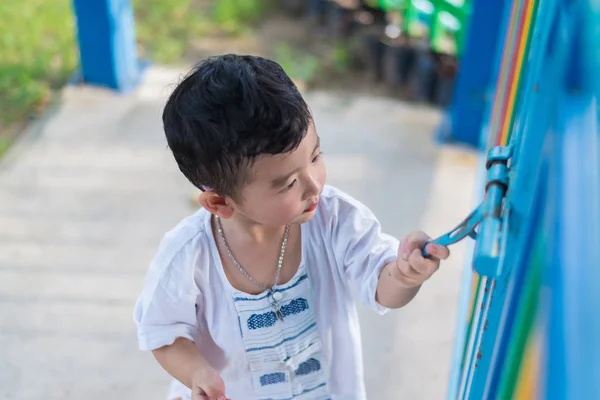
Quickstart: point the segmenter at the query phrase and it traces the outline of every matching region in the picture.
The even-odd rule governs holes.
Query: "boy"
[[[406,305],[449,254],[446,247],[428,245],[431,258],[423,258],[421,250],[430,237],[421,232],[412,232],[402,243],[381,232],[378,221],[366,206],[339,190],[325,184],[326,170],[310,110],[291,80],[276,63],[259,57],[227,55],[204,60],[175,89],[164,108],[163,119],[167,142],[183,175],[203,191],[198,200],[203,207],[166,234],[146,276],[145,286],[134,310],[140,349],[152,351],[159,364],[175,378],[169,399],[365,399],[358,319],[351,292],[365,305],[379,313]]]

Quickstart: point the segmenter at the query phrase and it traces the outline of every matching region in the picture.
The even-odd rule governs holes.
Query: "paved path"
[[[13,400],[128,399],[163,400],[168,378],[153,362],[151,355],[137,351],[131,310],[142,283],[142,276],[163,233],[191,211],[190,200],[191,189],[174,165],[161,131],[160,113],[169,85],[178,79],[173,71],[154,68],[149,70],[142,88],[130,96],[119,96],[103,90],[71,87],[64,91],[62,105],[42,122],[36,124],[0,167],[0,399]],[[474,155],[434,147],[431,131],[440,118],[436,113],[389,100],[361,98],[351,99],[324,93],[312,93],[306,96],[315,114],[328,165],[330,181],[366,202],[379,216],[385,229],[398,236],[421,226],[436,236],[454,225],[470,211],[474,176]],[[383,318],[361,311],[368,392],[371,399],[443,399],[448,378],[462,260],[463,245],[453,248],[454,258],[434,277],[410,306]]]

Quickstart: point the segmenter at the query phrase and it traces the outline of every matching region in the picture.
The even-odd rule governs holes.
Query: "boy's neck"
[[[285,226],[266,226],[239,216],[226,219],[221,219],[221,222],[226,240],[230,241],[234,241],[239,244],[246,245],[256,245],[271,244],[275,242],[279,243],[282,239],[285,228]]]

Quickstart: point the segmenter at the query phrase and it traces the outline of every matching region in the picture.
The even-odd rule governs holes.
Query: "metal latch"
[[[505,196],[508,188],[509,176],[508,162],[512,156],[512,148],[508,146],[496,146],[489,150],[486,164],[487,176],[485,189],[486,193],[484,200],[479,205],[467,218],[451,231],[427,243],[448,246],[468,237],[477,239],[474,256],[474,267],[478,274],[482,276],[495,277],[499,275],[498,264],[500,253],[500,241],[502,234],[502,221]],[[424,249],[422,254],[426,257],[430,256]]]

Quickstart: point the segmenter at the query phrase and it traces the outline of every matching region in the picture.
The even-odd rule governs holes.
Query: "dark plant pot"
[[[369,56],[365,40],[365,38],[373,29],[371,25],[368,21],[361,20],[361,14],[358,12],[354,12],[349,25],[349,34],[350,32],[348,43],[350,52],[352,56],[353,62],[357,67],[362,68],[366,67]]]
[[[451,104],[453,97],[453,92],[456,79],[458,64],[455,57],[447,55],[438,55],[437,60],[437,81],[435,99],[435,103],[441,107],[446,108]]]
[[[372,13],[361,10],[354,10],[349,21],[349,32],[348,43],[351,50],[354,64],[359,68],[367,69],[373,75],[381,78],[382,74],[382,70],[384,47],[380,40],[383,35],[385,26],[377,23]]]
[[[329,3],[329,1],[325,0],[309,0],[307,7],[307,17],[310,23],[314,26],[319,26],[321,27],[325,25]]]
[[[381,40],[380,35],[372,33],[368,33],[363,36],[363,42],[366,52],[366,64],[369,74],[373,80],[378,82],[382,80],[384,75],[384,62],[385,45]]]
[[[410,80],[409,85],[412,99],[420,102],[435,103],[435,93],[437,81],[436,63],[432,53],[427,49],[418,49],[415,53],[414,67],[410,75]]]
[[[356,69],[361,69],[365,68],[366,64],[366,52],[364,48],[360,26],[353,22],[350,35],[347,42],[347,47],[349,54],[351,66]]]
[[[415,64],[416,54],[416,50],[406,43],[396,44],[384,44],[384,68],[385,84],[396,87],[401,86],[405,86],[408,84],[410,76]]]
[[[368,12],[371,13],[374,19],[374,24],[384,26],[387,24],[386,13],[385,11],[379,8],[374,8],[367,6],[365,2],[361,1],[360,9]]]
[[[335,40],[349,37],[351,33],[353,18],[353,10],[346,9],[341,7],[336,3],[330,1],[327,11],[327,28],[328,36]]]
[[[437,83],[435,91],[435,103],[439,106],[443,108],[449,107],[452,101],[453,97],[453,93],[455,82],[455,78],[450,76],[446,76],[438,75],[437,79]]]
[[[282,9],[287,15],[295,17],[300,17],[306,13],[307,6],[306,1],[302,0],[281,0],[281,5]]]

